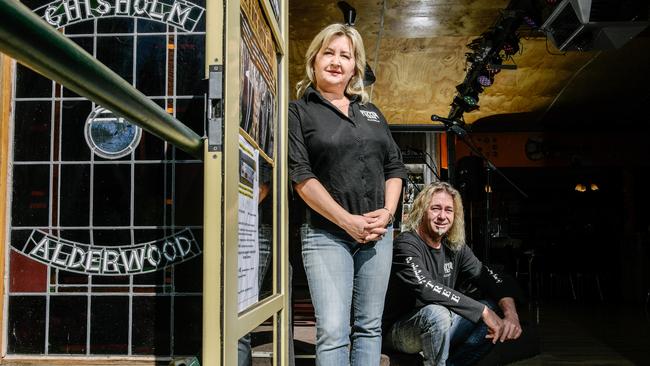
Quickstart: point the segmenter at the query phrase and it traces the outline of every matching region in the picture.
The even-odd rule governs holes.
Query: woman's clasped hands
[[[350,214],[343,226],[344,230],[356,241],[363,244],[376,241],[381,240],[387,231],[386,227],[390,223],[391,215],[387,209],[382,208],[360,215],[356,215]]]

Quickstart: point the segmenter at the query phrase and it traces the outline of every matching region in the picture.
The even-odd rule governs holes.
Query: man
[[[395,239],[391,276],[386,301],[383,324],[384,330],[384,346],[403,353],[422,353],[425,365],[468,365],[476,362],[488,352],[494,343],[518,338],[522,331],[515,305],[513,294],[517,293],[517,288],[509,279],[499,276],[481,263],[465,243],[464,213],[459,192],[446,182],[438,182],[425,187],[416,198],[406,221],[406,230]],[[498,316],[491,308],[495,307],[494,303],[477,301],[456,290],[455,286],[465,280],[469,280],[499,305],[504,317]]]

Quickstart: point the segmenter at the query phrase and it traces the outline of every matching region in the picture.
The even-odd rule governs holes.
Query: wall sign
[[[192,32],[201,19],[205,11],[204,8],[190,2],[182,0],[58,0],[45,5],[33,11],[53,26],[58,28],[96,18],[121,17],[135,17],[164,23],[188,32]]]
[[[201,254],[201,250],[190,229],[185,229],[177,233],[154,241],[132,245],[118,246],[96,246],[70,241],[51,235],[40,230],[33,230],[22,249],[12,248],[26,256],[49,266],[72,272],[90,275],[116,276],[148,273],[163,269],[169,266],[189,260]]]

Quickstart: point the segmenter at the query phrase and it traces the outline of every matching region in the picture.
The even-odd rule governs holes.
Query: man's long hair
[[[314,63],[317,55],[321,48],[328,46],[335,37],[341,36],[345,36],[350,40],[355,59],[355,71],[346,88],[345,93],[349,96],[353,96],[357,95],[361,97],[361,103],[364,104],[369,101],[369,97],[364,87],[363,80],[366,64],[366,60],[365,51],[362,38],[357,30],[351,26],[335,23],[326,27],[318,33],[312,41],[305,55],[305,76],[296,86],[296,94],[297,98],[301,98],[309,86],[316,86]]]
[[[456,251],[460,250],[465,243],[465,236],[464,213],[462,201],[460,193],[447,182],[435,182],[425,187],[418,195],[415,199],[407,218],[404,223],[407,230],[417,232],[421,224],[427,220],[426,214],[432,198],[434,194],[441,192],[445,192],[452,197],[454,206],[454,221],[449,231],[445,235],[447,244],[452,250]]]

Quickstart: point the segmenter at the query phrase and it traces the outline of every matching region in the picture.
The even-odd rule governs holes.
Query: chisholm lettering
[[[205,11],[202,7],[184,0],[58,0],[38,8],[33,11],[43,18],[50,24],[58,28],[84,21],[102,17],[136,17],[165,23],[189,32],[193,31]]]
[[[178,233],[155,241],[128,246],[92,246],[85,244],[73,242],[49,235],[39,230],[34,230],[21,251],[25,255],[50,266],[79,273],[110,276],[115,275],[138,274],[152,272],[177,263],[183,262],[199,255],[201,251],[190,229],[186,229]]]

